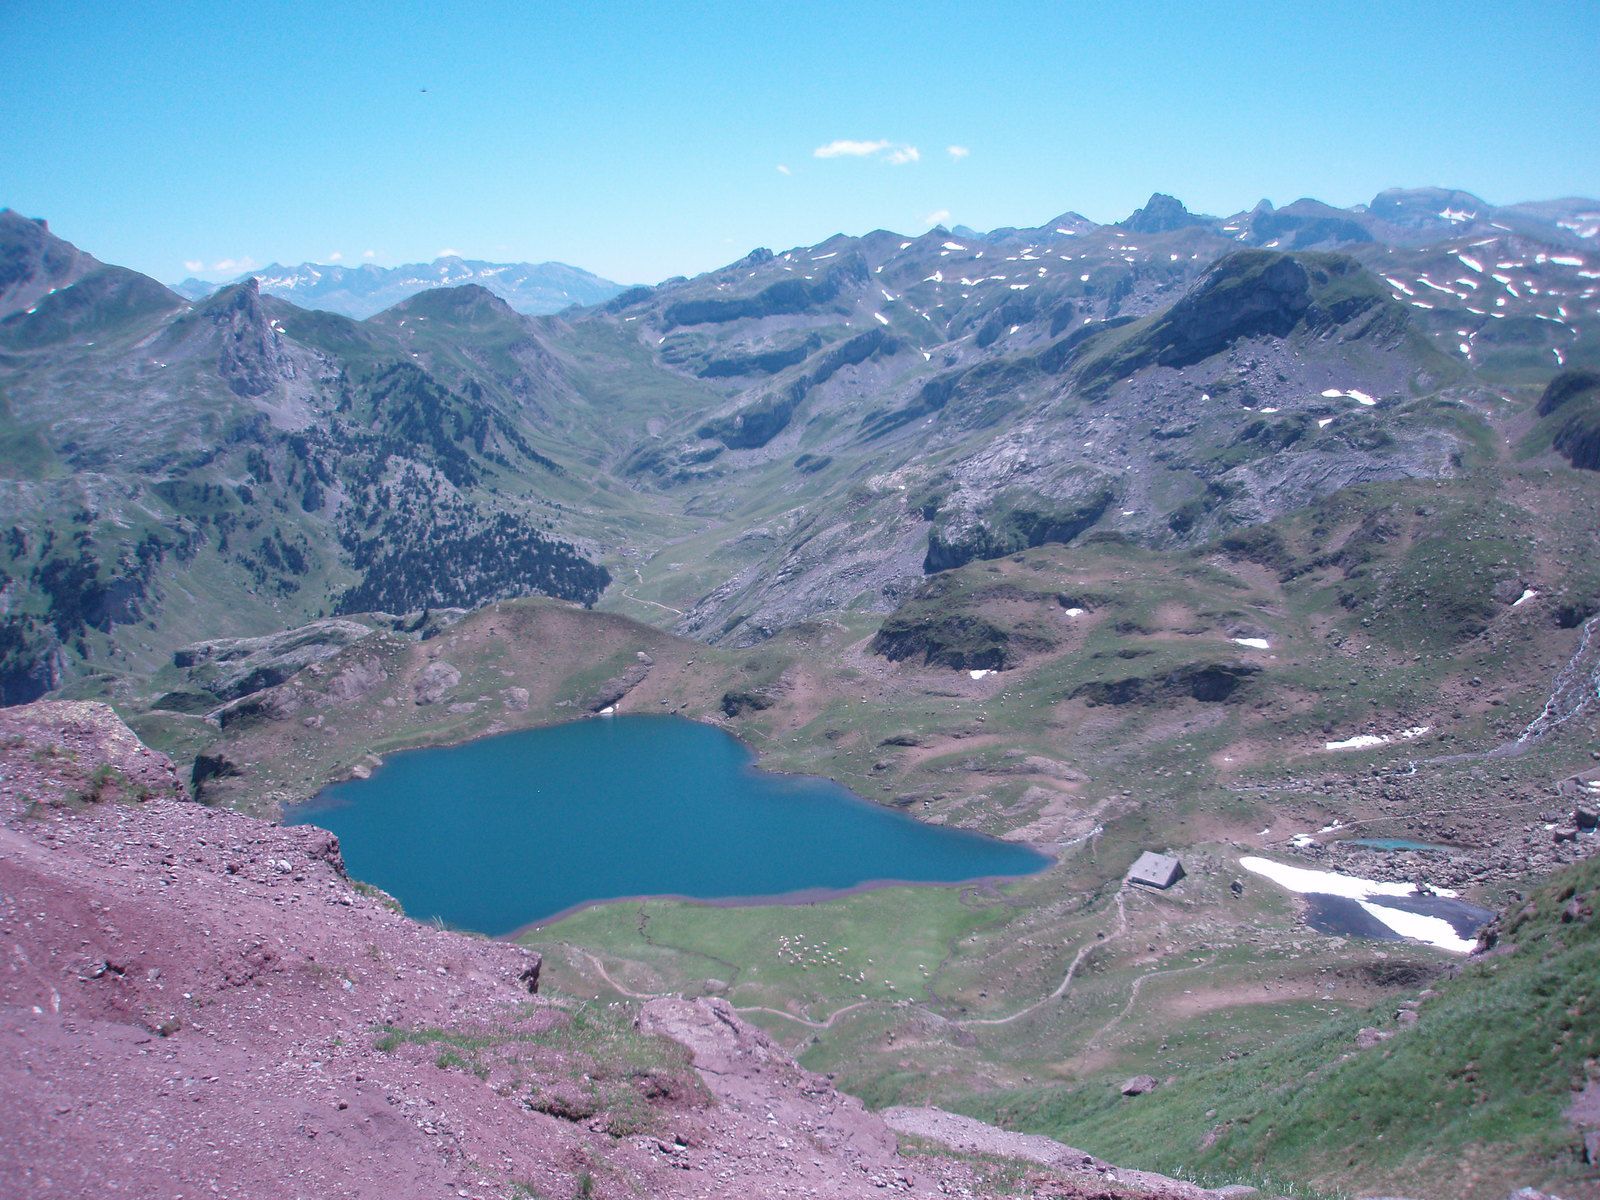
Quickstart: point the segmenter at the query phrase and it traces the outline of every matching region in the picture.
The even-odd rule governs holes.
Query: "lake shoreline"
[[[611,714],[587,713],[568,718],[538,721],[507,727],[485,729],[460,736],[452,730],[436,740],[425,737],[392,748],[381,754],[369,750],[335,777],[327,777],[312,794],[278,802],[272,819],[279,825],[291,824],[290,814],[316,802],[327,790],[338,785],[369,777],[357,773],[356,768],[364,765],[366,760],[378,760],[368,774],[381,769],[395,756],[423,750],[454,748],[496,737],[540,729],[551,729],[593,720],[610,720],[618,718],[679,719],[716,729],[737,741],[751,755],[751,768],[793,780],[822,780],[846,789],[863,802],[878,808],[900,812],[924,826],[956,830],[1028,848],[1058,862],[1059,840],[1016,839],[964,826],[923,820],[917,813],[892,801],[870,798],[845,781],[825,774],[787,770],[763,765],[763,752],[729,725],[707,716],[688,716],[681,713],[618,712]]]
[[[1004,885],[1016,883],[1039,875],[1059,864],[1059,859],[1051,857],[1049,865],[1037,871],[1016,875],[990,875],[955,881],[882,879],[867,881],[841,888],[811,888],[782,893],[719,897],[699,897],[678,893],[647,893],[589,900],[571,906],[547,917],[526,924],[506,934],[492,936],[494,940],[513,941],[584,911],[605,905],[669,901],[709,908],[799,907],[828,902],[864,893],[892,888],[974,888],[995,890]]]

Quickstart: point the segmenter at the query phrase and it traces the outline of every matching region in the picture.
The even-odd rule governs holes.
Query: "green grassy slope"
[[[1474,960],[1424,994],[1414,1025],[1397,1025],[1393,1006],[1345,1014],[1129,1101],[1104,1085],[972,1097],[964,1106],[976,1115],[1056,1137],[1127,1164],[1180,1173],[1260,1173],[1303,1179],[1353,1195],[1384,1188],[1441,1200],[1499,1197],[1527,1182],[1556,1189],[1584,1177],[1576,1133],[1561,1114],[1600,1056],[1600,923],[1591,915],[1600,897],[1600,862],[1589,861],[1559,873],[1506,922],[1499,944],[1516,949]],[[1370,1048],[1357,1048],[1356,1032],[1367,1025],[1394,1035]]]

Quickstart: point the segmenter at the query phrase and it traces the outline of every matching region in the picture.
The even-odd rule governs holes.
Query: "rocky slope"
[[[8,947],[0,982],[0,1086],[12,1113],[0,1167],[18,1197],[249,1194],[255,1196],[751,1196],[981,1195],[989,1192],[982,1168],[932,1156],[902,1157],[887,1126],[714,1001],[655,1000],[638,1014],[538,993],[539,954],[412,923],[381,896],[346,879],[335,838],[311,826],[287,829],[181,800],[170,763],[146,748],[102,704],[42,702],[0,714],[0,930]],[[1037,1172],[1037,1195],[1110,1198],[1127,1194],[1103,1162],[1086,1169]],[[1159,1198],[1211,1194],[1159,1180],[1136,1194]]]

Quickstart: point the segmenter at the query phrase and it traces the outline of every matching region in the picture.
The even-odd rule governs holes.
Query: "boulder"
[[[326,689],[326,695],[341,701],[353,701],[366,696],[387,680],[387,673],[376,658],[363,658],[347,664],[329,679]]]
[[[437,661],[430,664],[419,673],[413,684],[416,705],[426,705],[436,703],[441,700],[448,691],[458,685],[461,679],[461,672],[453,665],[444,661]]]
[[[1159,1082],[1152,1076],[1146,1074],[1132,1077],[1125,1081],[1120,1088],[1121,1095],[1125,1097],[1131,1097],[1145,1094],[1153,1091],[1159,1086]]]

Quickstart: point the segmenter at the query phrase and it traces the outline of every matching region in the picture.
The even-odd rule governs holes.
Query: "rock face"
[[[415,703],[419,705],[433,704],[442,700],[448,691],[460,683],[461,674],[458,668],[447,662],[432,662],[419,673],[413,684]]]
[[[647,663],[635,662],[616,675],[603,682],[582,704],[588,712],[599,712],[615,706],[646,678],[651,668]]]
[[[169,760],[143,746],[104,704],[42,703],[0,712],[0,928],[9,952],[0,971],[0,1089],[9,1109],[0,1162],[6,1195],[51,1197],[189,1195],[407,1198],[593,1195],[603,1200],[631,1197],[874,1196],[978,1195],[977,1180],[964,1164],[925,1156],[902,1158],[884,1122],[791,1059],[722,1001],[653,1000],[630,1029],[626,1014],[539,994],[541,956],[526,949],[418,925],[346,877],[336,837],[312,826],[286,828],[184,801]],[[1055,1178],[1050,1196],[1115,1197],[1127,1191]],[[105,767],[119,773],[95,803],[80,792]],[[605,1045],[626,1043],[626,1055],[595,1048],[597,1024]]]
[[[216,329],[219,341],[218,371],[232,392],[241,397],[260,397],[273,390],[279,383],[295,378],[297,372],[292,359],[283,346],[281,336],[263,311],[257,281],[253,278],[219,293],[205,304],[203,311]]]
[[[189,688],[183,695],[171,694],[163,698],[166,707],[192,707],[189,690],[203,694],[212,707],[281,684],[306,666],[331,657],[373,632],[368,626],[349,620],[327,619],[280,633],[257,638],[216,639],[186,646],[173,653],[173,665],[187,673]]]
[[[1600,471],[1600,372],[1575,370],[1561,373],[1552,380],[1541,397],[1536,412],[1551,419],[1556,426],[1552,442],[1555,450],[1565,456],[1575,468]]]

